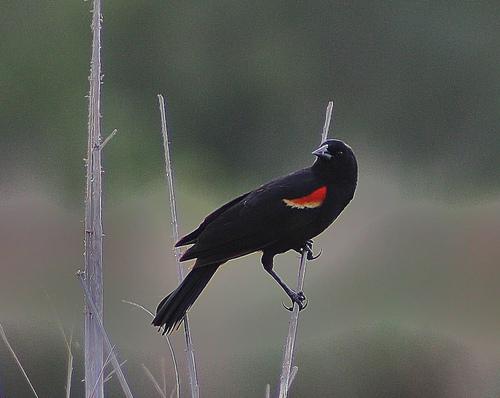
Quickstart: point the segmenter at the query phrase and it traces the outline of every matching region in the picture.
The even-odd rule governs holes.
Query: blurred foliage
[[[454,201],[498,192],[500,186],[499,161],[500,53],[498,49],[500,3],[493,1],[461,2],[362,1],[358,2],[332,1],[299,2],[279,1],[236,2],[226,1],[126,1],[104,3],[103,59],[104,77],[103,106],[103,136],[118,127],[120,134],[106,152],[107,188],[121,193],[137,190],[160,176],[161,156],[158,113],[155,95],[160,92],[167,94],[177,170],[188,178],[186,182],[223,187],[243,178],[257,184],[276,174],[309,162],[309,152],[317,143],[326,101],[332,97],[336,98],[337,134],[353,145],[360,156],[377,157],[397,174],[407,189]],[[66,192],[73,201],[83,188],[83,161],[86,143],[86,98],[90,37],[88,7],[85,2],[4,0],[0,22],[2,60],[0,64],[0,121],[3,170],[28,170]]]

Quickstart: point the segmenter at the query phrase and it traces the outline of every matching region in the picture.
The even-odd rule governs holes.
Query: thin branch
[[[174,185],[170,154],[170,148],[167,125],[166,118],[166,108],[163,95],[158,94],[158,98],[161,120],[161,130],[163,141],[165,164],[165,169],[169,191],[169,195],[171,215],[172,233],[174,243],[179,240],[177,211]],[[179,283],[184,279],[184,269],[181,263],[177,261],[177,268]],[[173,250],[176,259],[180,258],[180,249],[175,246]]]
[[[178,370],[177,362],[174,350],[169,337],[165,333],[164,337],[167,343],[171,356],[174,368],[174,372],[175,376],[177,397],[178,398],[180,397],[180,378]],[[154,314],[149,310],[143,306],[137,303],[130,301],[126,300],[122,300],[123,303],[129,304],[140,309],[149,314],[151,318],[154,318]],[[165,390],[166,388],[166,381],[164,381]]]
[[[297,329],[300,310],[298,304],[293,303],[293,309],[290,317],[289,328],[284,349],[282,365],[282,369],[280,377],[279,392],[279,398],[285,398],[287,397],[292,378],[291,376]],[[306,271],[307,256],[307,252],[304,250],[301,256],[298,273],[297,291],[303,291],[304,280]],[[331,116],[333,112],[333,101],[330,101],[327,106],[325,122],[321,142],[323,142],[327,139]]]
[[[113,346],[111,352],[110,350],[105,360],[99,376],[101,378],[104,372],[105,368],[108,364],[110,362],[110,358],[112,354],[114,351],[115,346]],[[94,394],[97,388],[98,382],[98,380],[96,380],[96,383],[92,391],[91,398],[95,397],[94,396]]]
[[[68,356],[67,363],[66,384],[65,388],[66,394],[66,398],[70,398],[71,392],[71,388],[73,369],[73,363],[72,346],[73,330],[72,330],[69,338],[68,338],[58,314],[54,304],[47,290],[45,293],[50,306],[54,315],[59,330],[64,340],[66,347]]]
[[[115,128],[106,138],[100,145],[100,150],[102,150],[106,145],[118,132],[117,128],[116,130]]]
[[[35,397],[38,398],[38,394],[37,394],[35,389],[21,363],[16,354],[14,350],[10,344],[4,330],[2,325],[0,323],[0,335],[6,346],[10,352],[19,368],[30,387]]]
[[[160,365],[162,377],[162,383],[163,381],[162,389],[165,395],[167,394],[167,389],[166,374],[165,359],[162,355],[160,362]]]
[[[101,0],[93,0],[92,21],[91,27],[92,33],[92,44],[89,83],[88,126],[88,139],[86,181],[85,222],[85,270],[86,278],[84,282],[89,294],[89,299],[95,303],[96,310],[93,314],[86,305],[85,318],[85,397],[89,398],[96,383],[95,398],[103,398],[104,396],[102,376],[99,376],[103,363],[104,342],[96,319],[103,315],[102,250],[102,187],[100,142],[101,138],[101,27],[102,20]]]
[[[178,225],[174,185],[171,162],[166,116],[166,111],[164,97],[158,93],[158,97],[161,119],[161,129],[163,140],[165,163],[165,167],[168,183],[171,214],[172,230],[172,234],[175,242],[179,240]],[[199,388],[194,350],[189,323],[189,318],[186,312],[183,322],[186,346],[186,352],[191,392],[192,398],[199,398]],[[174,254],[176,259],[179,284],[185,278],[185,271],[179,260],[180,256],[180,249],[174,247]]]
[[[155,378],[148,368],[144,365],[146,364],[142,364],[142,367],[147,376],[151,381],[156,390],[162,398],[167,398],[166,394],[165,394]]]
[[[285,346],[282,367],[282,372],[280,378],[279,398],[286,398],[288,394],[288,390],[290,382],[292,363],[294,353],[299,314],[300,311],[298,305],[294,302],[289,324],[289,328]],[[297,291],[302,291],[304,282],[307,258],[307,254],[305,250],[301,256],[298,275]]]
[[[145,312],[153,318],[154,318],[154,314],[149,310],[143,306],[137,303],[131,301],[125,300],[120,300],[124,303],[129,304],[142,310]]]
[[[265,398],[270,398],[270,392],[271,390],[269,382],[267,385],[266,383]]]
[[[116,373],[115,369],[113,368],[104,379],[103,383],[104,382],[105,383],[111,380],[113,375]],[[127,360],[123,360],[119,365],[120,369],[121,368],[127,363]]]
[[[113,347],[107,334],[104,327],[100,314],[97,309],[96,305],[93,300],[90,292],[82,272],[78,272],[77,276],[82,287],[84,291],[85,296],[87,303],[94,315],[94,319],[96,320],[101,334],[103,338],[108,351],[111,353],[111,363],[115,370],[120,384],[124,393],[127,398],[133,398],[132,394],[121,368],[116,355],[113,351]],[[98,377],[102,380],[102,374]]]
[[[296,376],[298,372],[298,368],[297,366],[293,366],[291,371],[290,378],[289,382],[288,389],[290,389]]]
[[[72,379],[73,369],[73,361],[74,359],[71,348],[72,344],[73,335],[73,331],[72,331],[69,338],[68,347],[67,371],[66,374],[67,375],[66,380],[66,384],[65,388],[66,392],[66,398],[70,398],[71,394]]]
[[[329,101],[327,107],[325,117],[325,121],[323,129],[321,142],[323,142],[327,140],[328,135],[330,128],[330,124],[332,120],[334,108],[334,103],[333,101]],[[333,124],[335,121],[333,117],[333,119]]]

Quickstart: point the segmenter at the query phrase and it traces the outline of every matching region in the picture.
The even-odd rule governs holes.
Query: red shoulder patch
[[[297,198],[291,199],[283,199],[283,201],[286,205],[291,207],[300,209],[309,208],[316,208],[322,205],[326,197],[327,191],[327,186],[322,186],[309,194],[305,196]]]

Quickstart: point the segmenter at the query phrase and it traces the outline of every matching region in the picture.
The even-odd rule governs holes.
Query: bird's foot
[[[307,254],[307,260],[311,261],[316,259],[322,254],[322,250],[320,249],[319,253],[316,255],[314,255],[313,248],[313,241],[311,240],[307,240],[304,245],[301,252],[304,252],[304,250]]]
[[[290,291],[288,294],[292,302],[292,306],[288,307],[283,303],[282,302],[283,307],[289,311],[293,311],[294,304],[297,304],[299,308],[299,311],[301,311],[307,307],[308,303],[308,301],[306,297],[302,291],[298,292]]]

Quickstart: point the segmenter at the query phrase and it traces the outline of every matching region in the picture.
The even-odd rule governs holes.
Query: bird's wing
[[[195,243],[199,235],[203,232],[207,225],[213,221],[219,216],[227,210],[239,202],[249,194],[249,191],[228,202],[217,209],[208,215],[196,230],[193,231],[180,239],[174,246],[177,247]]]
[[[194,245],[185,252],[180,260],[187,260],[195,258],[203,259],[202,264],[226,260],[256,251],[266,247],[315,221],[320,214],[320,208],[326,195],[326,189],[310,169],[305,169],[270,182],[243,196],[213,217],[209,216],[205,221],[209,220],[193,241]]]

